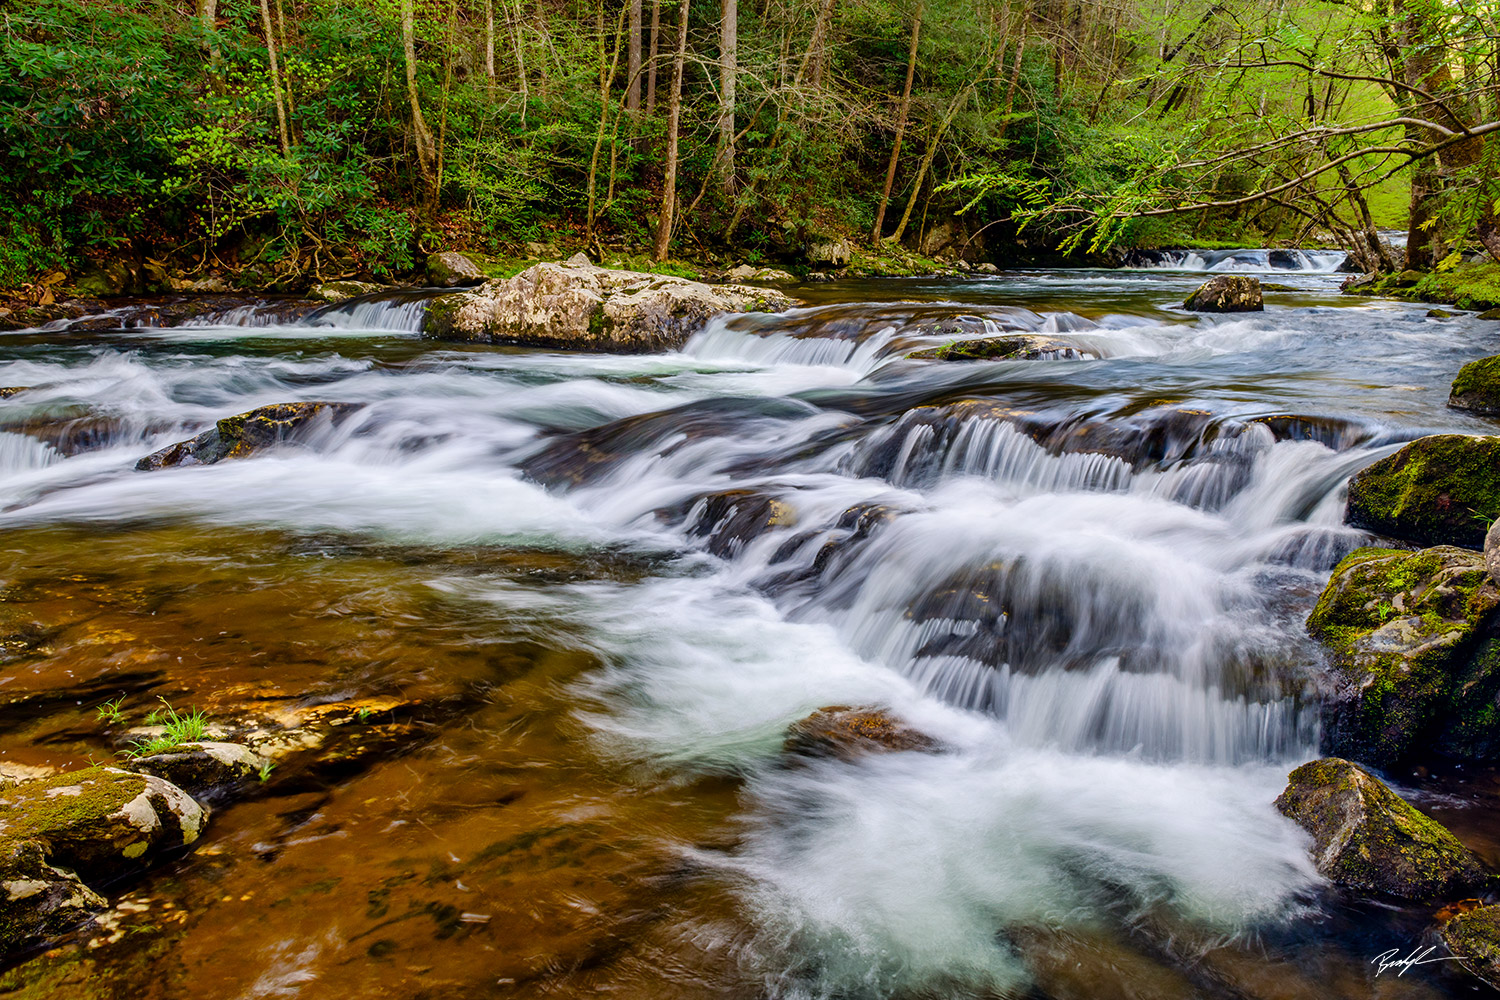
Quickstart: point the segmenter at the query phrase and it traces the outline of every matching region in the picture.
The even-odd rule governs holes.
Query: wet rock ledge
[[[774,289],[731,284],[713,286],[680,278],[597,267],[580,254],[563,263],[540,263],[511,278],[492,280],[472,289],[434,299],[428,308],[423,334],[437,339],[508,344],[563,349],[641,353],[678,349],[710,320],[728,313],[785,310],[795,304],[790,297]]]

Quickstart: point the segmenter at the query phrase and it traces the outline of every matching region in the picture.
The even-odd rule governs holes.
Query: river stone
[[[35,841],[0,842],[0,958],[18,951],[29,945],[62,935],[84,923],[94,914],[107,908],[107,900],[83,883],[75,873],[48,864],[43,845]]]
[[[550,348],[629,352],[653,352],[678,349],[710,320],[725,313],[785,310],[794,302],[777,290],[739,285],[710,285],[675,277],[594,267],[581,253],[563,264],[540,263],[512,278],[493,280],[473,290],[435,299],[428,310],[424,333],[437,339],[518,344]]]
[[[1337,885],[1361,892],[1375,893],[1418,902],[1437,902],[1488,885],[1492,879],[1480,860],[1441,825],[1407,803],[1367,770],[1345,759],[1325,758],[1303,765],[1290,773],[1287,788],[1275,801],[1276,808],[1313,835],[1313,858],[1319,871]]]
[[[729,270],[725,276],[732,282],[758,281],[767,282],[791,282],[796,280],[794,276],[788,272],[772,268],[756,267],[749,265],[739,265]]]
[[[428,282],[435,287],[456,287],[482,284],[488,277],[481,267],[468,257],[458,252],[445,251],[429,255],[427,262]]]
[[[42,845],[50,863],[77,871],[85,878],[108,878],[130,868],[147,852],[195,843],[207,821],[208,811],[180,788],[154,775],[137,773],[113,767],[97,766],[24,783],[0,791],[0,847],[31,841]]]
[[[1459,914],[1443,925],[1441,933],[1444,943],[1465,968],[1493,988],[1500,989],[1500,904],[1478,907]]]
[[[1465,364],[1452,383],[1448,406],[1486,416],[1500,415],[1500,356],[1490,356]]]
[[[219,420],[214,427],[192,439],[171,445],[141,459],[135,467],[141,471],[153,471],[171,467],[214,464],[223,460],[244,458],[277,446],[302,442],[319,430],[336,426],[351,413],[362,408],[364,404],[321,402],[295,402],[275,404]]]
[[[1490,527],[1486,535],[1483,549],[1485,566],[1490,578],[1496,585],[1500,585],[1500,519],[1497,519]]]
[[[1500,509],[1500,437],[1447,434],[1421,437],[1395,453],[1359,471],[1349,481],[1346,517],[1348,524],[1423,545],[1456,545],[1480,550],[1490,522]]]
[[[1495,704],[1500,685],[1500,642],[1495,637],[1500,591],[1487,573],[1483,555],[1447,545],[1418,551],[1366,548],[1352,553],[1338,564],[1307,622],[1309,632],[1327,647],[1335,687],[1324,707],[1324,747],[1331,752],[1384,767],[1403,761],[1419,749],[1471,760],[1485,759],[1500,749],[1500,712]]]
[[[1500,308],[1493,308],[1484,311],[1477,314],[1476,318],[1481,320],[1490,321],[1500,321]]]
[[[378,283],[348,280],[322,283],[313,287],[307,294],[310,299],[329,304],[335,304],[353,298],[381,291],[389,287]]]
[[[831,240],[827,241],[816,241],[809,244],[806,253],[807,261],[815,265],[824,265],[835,269],[848,266],[853,260],[853,249],[847,240]]]
[[[1208,280],[1185,300],[1184,308],[1191,311],[1220,313],[1250,311],[1262,311],[1264,307],[1260,283],[1257,278],[1237,275],[1220,275]]]
[[[908,359],[952,361],[990,360],[1019,360],[1096,359],[1096,355],[1072,344],[1039,335],[1022,334],[955,341],[938,347],[915,351],[907,355]]]
[[[820,709],[791,726],[783,746],[787,753],[816,757],[832,757],[845,760],[852,760],[868,754],[905,751],[935,752],[941,747],[936,740],[912,728],[882,708],[838,706],[829,706]]]
[[[134,759],[127,765],[130,770],[159,777],[186,791],[199,801],[210,801],[222,798],[241,783],[257,779],[270,761],[243,745],[223,742],[199,742],[182,745],[170,752]]]

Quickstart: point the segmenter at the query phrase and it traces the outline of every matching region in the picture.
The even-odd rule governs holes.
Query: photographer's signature
[[[1429,957],[1437,949],[1434,947],[1418,948],[1412,950],[1410,954],[1401,958],[1401,948],[1394,948],[1380,954],[1371,959],[1371,964],[1377,964],[1376,977],[1392,969],[1397,969],[1397,977],[1414,967],[1444,961],[1458,961],[1455,956],[1443,956]]]

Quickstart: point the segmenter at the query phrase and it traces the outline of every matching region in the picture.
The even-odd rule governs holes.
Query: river
[[[423,341],[420,300],[337,307],[285,326],[251,310],[184,328],[26,332],[0,337],[0,385],[31,387],[0,401],[0,576],[5,624],[0,761],[19,768],[77,766],[120,745],[95,708],[116,695],[138,717],[160,697],[225,722],[349,704],[369,734],[332,763],[286,764],[249,798],[220,807],[200,849],[121,887],[95,947],[46,955],[15,970],[60,996],[768,998],[1459,997],[1478,985],[1450,962],[1376,975],[1375,954],[1421,945],[1429,915],[1345,899],[1318,878],[1300,832],[1271,806],[1292,766],[1317,755],[1320,655],[1301,625],[1335,561],[1370,538],[1341,524],[1347,475],[1422,433],[1494,429],[1444,405],[1462,363],[1500,350],[1500,324],[1426,317],[1428,307],[1339,296],[1330,254],[1275,261],[1262,254],[1171,259],[1155,270],[1011,272],[987,278],[845,282],[799,287],[805,309],[716,321],[675,354],[612,357]],[[367,404],[305,447],[207,467],[137,473],[136,460],[225,416],[292,399]],[[939,742],[942,752],[799,759],[782,750],[788,725],[825,705],[880,706]],[[1494,777],[1452,773],[1391,778],[1496,863]],[[1275,284],[1264,313],[1197,317],[1175,308],[1208,269],[1250,271]],[[913,350],[1004,332],[1043,334],[1056,348],[1039,360],[959,363],[907,359]]]

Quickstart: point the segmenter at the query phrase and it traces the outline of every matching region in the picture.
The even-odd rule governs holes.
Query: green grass
[[[1460,265],[1448,271],[1437,272],[1424,276],[1412,290],[1413,295],[1423,301],[1452,304],[1463,309],[1487,310],[1500,307],[1500,265],[1491,261],[1484,261]]]
[[[97,707],[96,715],[99,720],[110,724],[118,724],[125,720],[121,708],[125,696],[120,696]]]
[[[178,711],[162,697],[162,708],[155,710],[146,717],[146,725],[163,726],[163,733],[135,742],[131,750],[125,753],[134,759],[172,751],[183,745],[204,740],[208,735],[208,719],[201,710],[190,708],[184,713]]]

